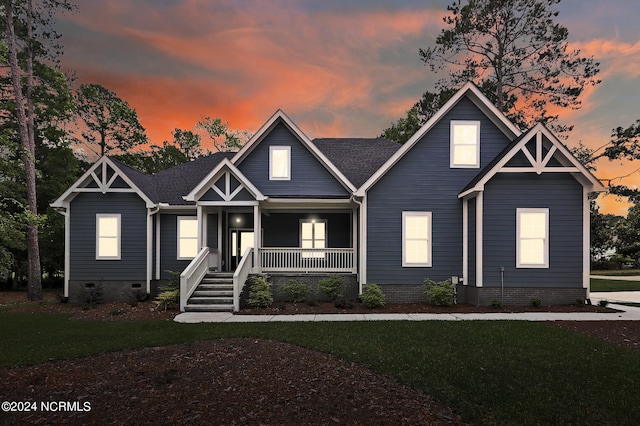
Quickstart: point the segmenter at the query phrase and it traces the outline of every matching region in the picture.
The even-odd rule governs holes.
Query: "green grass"
[[[591,271],[592,276],[593,275],[597,275],[622,276],[636,276],[636,275],[640,276],[640,269],[624,269],[622,270],[595,270]]]
[[[590,283],[591,287],[591,291],[596,292],[606,292],[629,291],[640,291],[640,281],[632,281],[616,280],[595,278],[591,278]]]
[[[566,331],[543,323],[473,321],[314,323],[224,324],[180,324],[168,321],[125,322],[71,321],[63,314],[21,314],[0,311],[0,367],[41,363],[53,359],[67,359],[105,352],[229,337],[257,337],[285,341],[334,354],[343,359],[363,364],[433,396],[461,413],[465,420],[482,424],[635,424],[640,416],[640,380],[640,353]]]

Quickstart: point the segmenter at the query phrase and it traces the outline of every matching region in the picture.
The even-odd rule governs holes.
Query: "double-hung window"
[[[480,121],[458,121],[452,120],[450,127],[450,168],[476,168],[480,167]]]
[[[179,216],[177,219],[177,259],[182,260],[194,259],[198,253],[198,226],[197,217],[191,216]]]
[[[291,146],[271,146],[269,152],[269,166],[270,180],[291,180]]]
[[[402,212],[402,267],[432,267],[432,212],[405,212]]]
[[[96,214],[96,260],[121,260],[121,214]]]
[[[549,208],[518,208],[516,211],[516,268],[549,268]]]
[[[306,249],[313,249],[326,248],[327,232],[327,224],[326,220],[301,220],[301,248]],[[302,258],[321,258],[325,256],[325,252],[313,250],[304,251],[303,249]]]

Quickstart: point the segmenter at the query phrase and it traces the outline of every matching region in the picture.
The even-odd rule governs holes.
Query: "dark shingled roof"
[[[231,152],[219,152],[208,156],[200,158],[166,170],[153,175],[147,175],[121,162],[111,158],[126,176],[148,197],[155,203],[167,203],[173,205],[188,205],[193,203],[186,202],[182,197],[186,195],[199,183],[225,158],[231,159],[236,153]]]
[[[402,145],[384,138],[320,138],[313,140],[314,145],[327,157],[354,186],[358,188],[370,178]]]

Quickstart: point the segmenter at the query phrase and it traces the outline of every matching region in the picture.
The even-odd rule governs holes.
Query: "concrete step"
[[[195,304],[199,305],[204,304],[228,304],[233,305],[233,297],[205,297],[207,296],[202,297],[198,296],[197,298],[192,296],[187,303],[190,304]]]
[[[199,287],[192,293],[192,297],[213,297],[222,296],[233,297],[233,289],[202,289]]]

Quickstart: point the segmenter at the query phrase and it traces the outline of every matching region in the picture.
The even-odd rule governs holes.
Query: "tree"
[[[452,13],[443,20],[448,26],[436,37],[435,46],[419,50],[420,57],[433,72],[444,71],[447,75],[436,83],[436,92],[429,95],[446,99],[448,94],[443,92],[459,86],[466,81],[473,81],[494,104],[513,122],[523,128],[531,127],[534,122],[544,122],[558,134],[568,131],[570,127],[557,125],[558,115],[549,114],[549,105],[575,109],[580,107],[580,96],[586,86],[600,83],[595,77],[599,71],[598,66],[594,59],[581,57],[579,50],[569,51],[567,41],[568,29],[554,21],[558,14],[554,7],[561,0],[467,0],[464,5],[462,0],[455,1],[446,8]],[[430,115],[428,110],[423,112],[427,119]]]
[[[568,50],[568,29],[553,21],[559,14],[553,7],[561,0],[470,0],[464,5],[458,0],[446,8],[453,14],[444,18],[445,23],[451,27],[442,30],[433,47],[420,50],[420,58],[434,71],[445,69],[448,76],[440,80],[436,86],[440,89],[455,86],[470,80],[489,91],[493,103],[514,122],[528,128],[536,121],[550,125],[557,133],[571,129],[555,125],[558,115],[548,115],[549,104],[562,108],[580,108],[580,96],[586,86],[600,83],[595,77],[599,71],[598,66],[594,59],[581,57],[579,50]]]
[[[640,265],[640,204],[636,204],[628,210],[626,218],[617,223],[615,227],[615,234],[617,238],[615,244],[616,252],[621,255],[629,257],[634,261],[636,265]]]
[[[603,214],[599,212],[599,207],[593,199],[590,203],[590,247],[591,261],[597,261],[602,259],[608,251],[614,248],[615,243],[614,232],[614,228],[617,221],[623,218],[609,214]]]
[[[68,10],[72,7],[65,1],[49,0],[38,3],[35,8],[31,0],[3,0],[0,4],[2,8],[2,34],[3,40],[2,59],[3,65],[8,67],[7,79],[2,79],[3,90],[2,103],[2,131],[3,159],[13,156],[22,158],[26,204],[11,197],[11,203],[5,203],[5,207],[18,206],[14,217],[23,217],[25,221],[3,222],[7,227],[2,231],[7,235],[6,231],[17,223],[26,223],[28,262],[27,274],[28,278],[27,296],[31,300],[42,300],[42,278],[39,243],[39,227],[44,217],[38,214],[36,183],[37,175],[36,139],[41,137],[36,121],[43,92],[44,82],[56,72],[51,72],[44,76],[44,70],[54,70],[44,62],[55,65],[60,47],[54,43],[59,36],[52,27],[53,15],[60,10]],[[17,175],[9,176],[3,174],[9,185],[17,181]],[[5,195],[4,200],[10,199]]]
[[[84,84],[79,87],[76,94],[77,113],[84,125],[80,133],[86,144],[93,152],[101,156],[110,152],[123,153],[134,147],[147,142],[145,130],[140,123],[135,109],[131,108],[127,102],[121,99],[112,91],[98,84]],[[93,146],[97,146],[98,150],[94,150]]]
[[[220,118],[212,118],[208,116],[204,116],[197,122],[196,127],[205,130],[213,142],[216,149],[221,152],[231,152],[239,150],[250,138],[252,136],[246,131],[241,131],[229,129],[228,123],[223,123]]]

